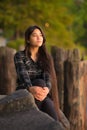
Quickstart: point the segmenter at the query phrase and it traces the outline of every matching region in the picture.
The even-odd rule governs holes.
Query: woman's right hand
[[[38,86],[33,86],[35,87],[31,86],[33,87],[29,87],[29,91],[31,92],[34,97],[35,98],[40,101],[42,101],[46,98],[47,94],[43,88]]]

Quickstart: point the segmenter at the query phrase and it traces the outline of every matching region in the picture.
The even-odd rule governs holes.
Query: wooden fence
[[[53,57],[54,65],[56,73],[57,79],[58,88],[59,92],[59,97],[60,107],[63,112],[68,119],[70,123],[70,130],[86,130],[86,104],[87,92],[86,94],[87,88],[87,61],[81,61],[80,54],[78,49],[70,50],[66,50],[53,46],[51,50],[51,53]],[[14,57],[15,50],[10,48],[1,47],[0,50],[0,94],[9,94],[15,91],[16,83],[16,75],[15,68],[13,60],[13,55]]]
[[[51,50],[51,53],[53,57],[55,69],[56,71],[57,81],[58,85],[59,95],[60,106],[62,110],[68,119],[70,123],[70,130],[86,130],[86,101],[87,95],[86,97],[87,79],[87,61],[81,61],[80,54],[78,49],[70,50],[66,50],[53,46]]]

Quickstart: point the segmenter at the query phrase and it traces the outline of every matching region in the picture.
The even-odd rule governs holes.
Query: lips
[[[41,41],[36,41],[39,42],[43,42]]]

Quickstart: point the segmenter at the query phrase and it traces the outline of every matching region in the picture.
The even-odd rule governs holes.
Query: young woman
[[[16,67],[17,75],[17,81],[18,87],[17,85],[17,90],[20,89],[26,89],[34,96],[36,104],[37,104],[38,108],[42,111],[46,113],[56,120],[58,120],[58,117],[56,112],[54,106],[53,102],[49,96],[50,91],[52,87],[52,85],[51,81],[53,80],[52,77],[52,67],[53,67],[51,63],[51,57],[48,53],[46,49],[45,42],[46,40],[43,32],[40,27],[36,26],[31,26],[26,30],[25,35],[25,48],[23,51],[19,51],[15,54],[14,58],[14,62]],[[54,80],[53,82],[55,82]]]

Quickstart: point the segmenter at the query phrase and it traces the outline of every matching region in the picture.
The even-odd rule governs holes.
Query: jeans
[[[35,99],[35,102],[39,109],[40,110],[43,112],[47,113],[47,114],[56,120],[58,120],[58,119],[54,106],[53,102],[48,96],[42,101],[40,101]]]

